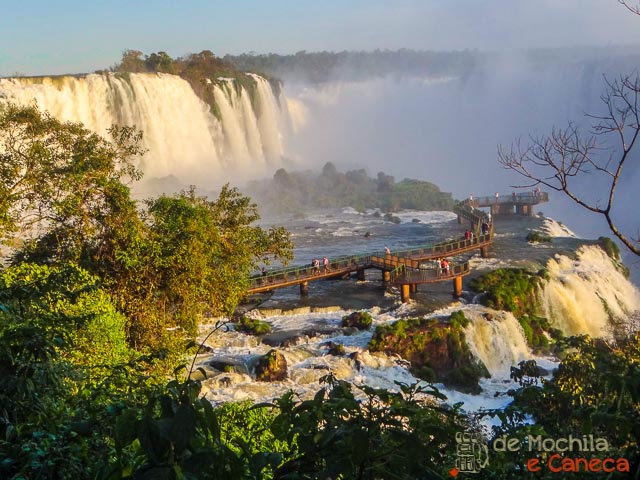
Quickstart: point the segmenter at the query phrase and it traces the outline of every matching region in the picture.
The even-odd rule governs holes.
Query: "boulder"
[[[347,316],[343,317],[341,325],[343,327],[354,327],[360,330],[367,330],[371,327],[372,321],[372,317],[368,312],[362,311],[357,311],[359,312],[354,312]]]
[[[268,382],[275,381],[281,381],[287,378],[287,361],[283,354],[276,350],[271,350],[266,354],[259,358],[255,368],[256,380]]]

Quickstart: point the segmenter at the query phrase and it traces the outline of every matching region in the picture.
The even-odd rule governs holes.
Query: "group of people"
[[[312,269],[312,273],[316,274],[321,272],[320,271],[320,259],[314,258],[313,258],[311,263]],[[328,257],[324,256],[322,259],[322,263],[324,268],[324,273],[326,273],[330,271],[329,262],[330,264]]]

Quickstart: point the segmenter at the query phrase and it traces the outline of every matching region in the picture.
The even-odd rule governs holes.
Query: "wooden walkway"
[[[402,301],[408,301],[411,292],[416,292],[419,284],[453,281],[453,292],[456,297],[462,294],[462,277],[470,273],[469,262],[451,264],[448,271],[443,271],[434,261],[442,258],[455,256],[475,250],[480,250],[483,257],[487,256],[489,247],[493,241],[493,225],[485,235],[479,234],[481,224],[485,222],[490,225],[490,218],[485,212],[474,207],[468,199],[453,207],[459,219],[467,219],[474,234],[473,238],[465,238],[417,247],[411,249],[392,251],[389,255],[382,252],[373,252],[360,255],[339,257],[331,260],[327,272],[322,265],[318,269],[311,266],[297,266],[270,271],[265,275],[256,275],[250,278],[247,294],[256,294],[299,284],[301,294],[308,294],[308,282],[330,278],[343,277],[355,274],[358,279],[365,280],[365,270],[373,268],[382,271],[382,277],[384,281],[397,285],[401,288]]]

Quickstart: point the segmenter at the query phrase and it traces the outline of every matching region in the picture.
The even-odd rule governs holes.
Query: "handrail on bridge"
[[[324,277],[328,273],[334,271],[346,273],[352,271],[373,266],[387,270],[402,272],[406,268],[425,270],[420,263],[422,261],[450,255],[456,252],[462,252],[487,245],[493,241],[493,226],[488,233],[476,235],[472,238],[456,239],[400,250],[394,250],[389,254],[379,251],[358,255],[347,255],[334,258],[329,263],[329,270],[325,271],[324,265],[316,267],[310,264],[287,267],[273,271],[254,275],[249,278],[249,290],[267,287],[271,285],[276,286],[280,283],[294,282],[298,280],[311,279],[318,276]],[[477,225],[484,221],[489,222],[489,216],[483,211],[471,206],[471,200],[467,199],[457,203],[454,207],[454,212],[469,219]],[[463,263],[451,267],[452,272]]]

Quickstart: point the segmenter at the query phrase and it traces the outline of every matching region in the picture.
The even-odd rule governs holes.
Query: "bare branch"
[[[631,12],[637,15],[640,15],[640,3],[637,5],[633,5],[627,0],[618,0],[619,3],[625,7]]]
[[[630,251],[640,256],[640,241],[624,234],[612,218],[616,189],[623,174],[623,169],[636,147],[640,133],[640,76],[631,76],[627,75],[613,80],[603,77],[608,90],[600,97],[605,106],[605,113],[598,115],[585,115],[593,121],[590,135],[584,136],[572,122],[564,128],[553,128],[549,135],[542,137],[530,137],[528,145],[523,146],[519,138],[508,150],[500,145],[498,149],[498,162],[505,168],[510,169],[529,180],[525,187],[541,185],[562,193],[585,209],[604,216],[610,229]],[[591,201],[581,198],[574,187],[588,174],[601,183],[602,192],[607,204],[599,200]]]

